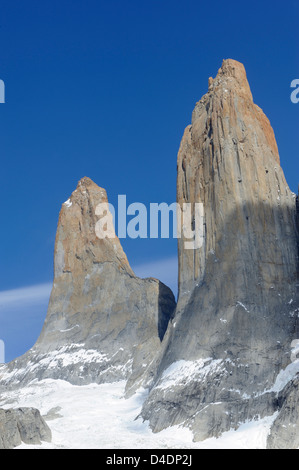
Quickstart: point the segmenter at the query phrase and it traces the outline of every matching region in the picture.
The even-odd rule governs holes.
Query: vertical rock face
[[[159,348],[169,320],[172,316],[175,306],[174,297],[170,289],[156,279],[140,279],[135,276],[117,237],[111,238],[98,238],[95,229],[99,218],[96,214],[97,205],[108,203],[106,192],[88,178],[82,178],[69,200],[63,204],[60,213],[55,244],[54,267],[54,281],[47,316],[40,336],[34,347],[27,353],[9,364],[2,378],[6,384],[19,382],[23,383],[34,378],[60,378],[76,384],[111,381],[128,378],[131,374],[137,384],[138,378],[150,363]]]
[[[204,243],[200,249],[186,251],[183,238],[179,240],[179,297],[175,320],[169,329],[149,397],[143,408],[143,417],[149,420],[153,429],[157,431],[171,425],[181,423],[192,428],[196,440],[201,440],[238,426],[240,422],[272,414],[279,408],[277,375],[290,364],[291,341],[298,337],[298,237],[296,225],[296,195],[290,191],[281,168],[274,133],[268,120],[261,109],[254,103],[243,65],[231,59],[224,61],[215,79],[210,79],[208,93],[196,104],[192,117],[192,123],[184,132],[178,155],[177,198],[179,204],[201,202],[204,207]]]

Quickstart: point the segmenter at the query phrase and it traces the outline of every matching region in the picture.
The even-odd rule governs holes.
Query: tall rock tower
[[[143,408],[143,417],[150,420],[152,428],[157,431],[174,424],[183,424],[192,428],[196,441],[218,435],[250,419],[271,415],[278,409],[277,391],[283,386],[282,373],[290,365],[291,341],[298,337],[298,239],[296,224],[296,195],[289,190],[281,166],[275,136],[268,119],[260,108],[254,103],[243,64],[230,59],[224,61],[215,79],[209,78],[209,90],[196,105],[192,115],[192,124],[186,128],[180,146],[177,163],[177,200],[180,204],[202,202],[204,209],[204,243],[200,249],[186,250],[183,237],[179,241],[179,297],[175,320],[169,329],[149,397]]]
[[[98,238],[96,230],[98,220],[97,209],[100,203],[108,209],[108,201],[106,191],[94,183],[91,179],[85,177],[80,180],[70,199],[63,204],[60,212],[55,243],[54,262],[54,280],[47,314],[41,334],[33,348],[24,355],[9,363],[0,377],[0,381],[6,385],[21,386],[34,379],[50,378],[67,380],[73,384],[100,383],[127,379],[132,375],[135,383],[156,356],[169,321],[172,317],[176,303],[172,291],[158,280],[153,278],[141,279],[135,276],[117,237],[109,238]]]

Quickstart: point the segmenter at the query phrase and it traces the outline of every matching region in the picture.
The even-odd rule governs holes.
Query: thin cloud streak
[[[25,303],[26,306],[42,302],[49,298],[52,286],[52,283],[45,283],[31,286],[8,290],[4,291],[0,291],[0,308],[4,308],[16,306],[22,307]]]

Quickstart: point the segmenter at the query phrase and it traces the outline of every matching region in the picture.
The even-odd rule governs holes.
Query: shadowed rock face
[[[55,244],[54,267],[55,276],[46,319],[40,336],[34,347],[23,356],[8,364],[2,377],[6,384],[24,383],[35,378],[60,378],[75,384],[83,384],[93,382],[107,382],[127,378],[133,373],[136,384],[140,375],[148,367],[159,348],[170,318],[172,318],[175,306],[175,299],[170,289],[156,279],[141,279],[135,276],[117,237],[101,239],[97,237],[95,228],[99,218],[96,214],[96,209],[99,203],[108,203],[106,192],[85,176],[78,184],[77,188],[63,205],[60,213]]]
[[[142,413],[143,417],[150,422],[153,430],[158,431],[171,425],[182,423],[192,429],[197,440],[219,435],[247,420],[272,414],[280,407],[274,385],[279,372],[290,364],[290,342],[298,336],[298,236],[296,226],[296,195],[290,191],[281,168],[274,134],[269,122],[261,109],[254,104],[243,65],[231,59],[225,60],[215,79],[209,79],[209,92],[196,104],[192,117],[192,124],[186,128],[178,153],[177,202],[202,202],[204,206],[204,245],[198,250],[185,250],[183,237],[178,243],[179,263],[179,296],[175,320],[167,333],[152,384],[152,389]]]

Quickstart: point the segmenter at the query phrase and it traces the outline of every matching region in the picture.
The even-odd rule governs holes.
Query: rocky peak
[[[224,61],[216,77],[210,85],[210,89],[196,105],[192,115],[192,124],[186,128],[178,154],[177,199],[180,204],[187,202],[203,202],[205,210],[205,226],[206,234],[203,248],[196,251],[195,256],[191,251],[183,250],[184,240],[179,240],[179,288],[182,301],[202,279],[208,257],[217,252],[216,257],[220,258],[219,247],[216,242],[223,233],[228,240],[226,223],[229,214],[236,213],[235,225],[236,233],[249,235],[255,226],[259,226],[261,216],[266,224],[267,217],[265,210],[272,213],[267,230],[275,229],[274,219],[283,206],[293,208],[294,198],[286,183],[279,161],[279,156],[274,134],[268,119],[260,108],[254,104],[243,65],[229,59]],[[259,212],[252,209],[260,205]]]
[[[59,217],[55,244],[54,261],[54,280],[47,314],[41,334],[33,348],[24,355],[9,364],[2,379],[13,386],[20,383],[25,383],[35,378],[60,378],[76,384],[95,382],[99,383],[132,378],[132,386],[138,383],[139,378],[153,360],[160,347],[169,321],[173,316],[175,305],[174,295],[167,286],[153,278],[143,279],[136,277],[129,264],[118,238],[100,238],[96,231],[99,215],[110,215],[106,191],[94,183],[91,179],[84,177],[79,182],[75,190],[70,197],[62,206]],[[99,214],[99,204],[104,204],[104,212]]]
[[[209,77],[209,92],[218,92],[227,93],[232,91],[237,93],[241,97],[252,102],[253,100],[244,65],[236,60],[230,59],[225,59],[222,64],[215,79]]]
[[[254,104],[244,65],[232,59],[226,59],[223,63],[215,79],[209,78],[209,90],[196,105],[192,115],[192,128],[196,132],[197,126],[201,126],[201,122],[205,117],[205,109],[211,119],[208,123],[209,132],[215,138],[216,131],[221,122],[224,132],[229,129],[232,133],[231,138],[241,144],[246,141],[253,142],[257,138],[262,151],[266,150],[271,152],[275,161],[279,164],[280,158],[274,132],[268,119],[260,107]],[[254,134],[257,128],[259,131],[257,136]],[[200,140],[197,142],[199,147],[202,142]],[[214,144],[218,145],[217,140]]]
[[[82,272],[87,271],[94,265],[98,263],[113,262],[122,270],[133,276],[134,274],[129,265],[127,258],[115,233],[113,238],[98,238],[95,228],[99,218],[96,214],[96,210],[99,204],[107,204],[107,210],[109,213],[107,195],[105,190],[94,183],[90,178],[84,177],[78,183],[77,187],[70,197],[62,206],[59,219],[55,245],[54,264],[55,279],[64,274],[72,273],[78,275],[77,269]]]
[[[260,108],[254,104],[243,65],[228,58],[224,61],[215,79],[209,79],[209,90],[196,105],[192,115],[192,122],[185,130],[178,153],[177,200],[179,204],[202,202],[204,209],[204,241],[202,246],[194,250],[186,250],[184,237],[178,240],[179,269],[179,296],[174,325],[170,326],[153,383],[153,387],[143,410],[144,418],[150,420],[153,429],[157,431],[174,424],[184,424],[192,429],[197,440],[218,435],[257,415],[272,415],[277,409],[277,403],[271,391],[279,373],[290,365],[290,347],[292,340],[298,338],[298,235],[296,225],[296,195],[289,189],[280,164],[274,133],[268,119]]]

